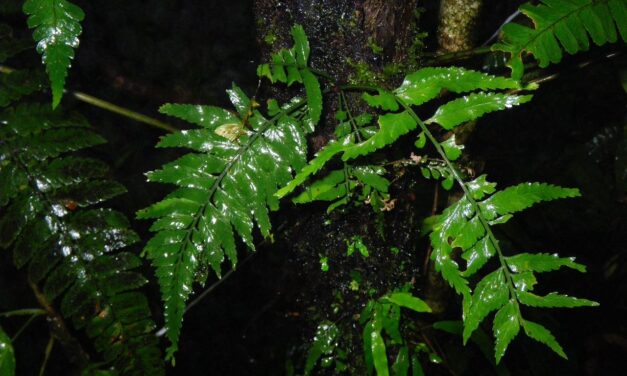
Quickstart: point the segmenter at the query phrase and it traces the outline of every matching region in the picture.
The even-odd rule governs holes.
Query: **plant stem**
[[[27,315],[36,316],[46,314],[46,311],[42,309],[38,308],[30,308],[26,309],[22,309],[10,311],[8,311],[0,313],[0,317],[5,317],[20,316]]]
[[[44,376],[45,374],[45,370],[49,361],[50,357],[53,347],[55,341],[53,336],[51,336],[46,347],[45,351],[44,360],[42,364],[40,369],[39,376]]]
[[[40,315],[33,315],[29,317],[29,318],[20,328],[11,339],[12,342],[15,342],[26,328],[34,321],[34,319],[38,317]]]
[[[85,93],[77,91],[69,91],[68,93],[78,100],[91,105],[137,121],[169,132],[175,132],[179,130],[173,126],[161,121],[142,114],[137,112],[114,104]]]
[[[65,92],[80,101],[91,105],[117,114],[148,125],[154,127],[171,132],[175,132],[179,130],[171,125],[154,118],[147,116],[137,112],[98,98],[83,92],[77,91],[65,90]],[[0,65],[0,74],[10,74],[16,71],[15,69],[4,65]]]

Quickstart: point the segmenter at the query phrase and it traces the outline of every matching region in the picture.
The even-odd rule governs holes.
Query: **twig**
[[[34,321],[34,319],[38,317],[40,315],[33,315],[29,317],[29,318],[20,328],[16,333],[11,339],[12,342],[15,342],[26,328]]]
[[[137,112],[98,98],[83,92],[77,91],[65,90],[65,93],[80,101],[91,105],[117,114],[157,128],[171,132],[175,132],[179,130],[171,125],[154,118],[147,116]],[[16,71],[15,69],[4,65],[0,65],[0,73],[5,74],[9,74]]]
[[[39,376],[44,376],[46,367],[50,358],[54,343],[54,338],[55,337],[51,336],[46,347],[45,352],[44,360],[40,369]]]
[[[8,311],[0,313],[0,317],[7,317],[18,316],[29,315],[33,316],[47,314],[45,313],[47,312],[42,309],[38,308],[30,308],[26,309],[22,309],[10,311]]]

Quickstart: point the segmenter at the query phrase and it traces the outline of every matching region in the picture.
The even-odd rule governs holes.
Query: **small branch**
[[[45,374],[45,370],[49,361],[51,353],[53,348],[54,342],[54,338],[55,337],[51,336],[46,347],[45,352],[44,360],[42,364],[40,369],[39,376],[44,376]]]
[[[105,110],[157,128],[171,132],[175,132],[179,130],[171,125],[154,118],[147,116],[137,112],[98,98],[83,92],[77,91],[65,90],[66,94],[71,96],[80,101]],[[15,69],[7,66],[0,65],[0,74],[10,74],[16,71]]]
[[[4,312],[0,313],[0,317],[25,316],[36,316],[46,314],[46,311],[42,309],[38,308],[30,308],[28,309],[22,309]]]
[[[15,342],[23,332],[34,320],[34,319],[38,317],[40,315],[33,315],[29,317],[29,318],[20,328],[16,333],[11,339],[12,342]]]
[[[123,107],[119,106],[107,101],[103,100],[82,92],[76,91],[68,91],[69,94],[78,100],[83,102],[105,110],[137,121],[169,132],[175,132],[179,130],[173,126],[161,121]]]

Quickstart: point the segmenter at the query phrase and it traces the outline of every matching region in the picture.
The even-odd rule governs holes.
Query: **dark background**
[[[566,374],[619,375],[627,370],[627,267],[627,200],[624,167],[616,156],[625,154],[625,94],[617,72],[625,68],[625,58],[603,59],[604,53],[622,49],[618,44],[568,59],[558,67],[559,78],[542,86],[531,103],[513,110],[484,117],[465,150],[485,167],[485,172],[502,187],[525,181],[543,181],[581,188],[583,198],[534,207],[500,230],[503,241],[509,249],[548,252],[572,256],[588,266],[588,274],[560,270],[540,277],[542,292],[558,291],[599,301],[600,308],[532,311],[529,317],[550,327],[572,360],[566,363],[540,345],[519,336],[508,351],[505,363],[513,374],[544,375]],[[224,92],[234,81],[250,93],[257,85],[255,70],[259,56],[252,1],[240,0],[219,1],[165,0],[134,1],[115,0],[109,1],[75,1],[85,10],[84,33],[66,86],[158,118],[157,107],[166,102],[197,103],[228,106]],[[310,224],[311,232],[286,235],[271,246],[264,246],[186,315],[176,365],[169,375],[283,375],[287,359],[302,360],[303,341],[312,336],[316,323],[306,316],[306,308],[324,300],[324,286],[311,281],[326,277],[319,272],[317,252],[306,256],[294,251],[293,240],[302,241],[304,236],[314,243],[325,237],[323,207],[302,207],[296,214],[288,208],[274,216],[276,226],[297,220]],[[63,105],[81,111],[110,143],[95,153],[113,166],[117,179],[126,185],[130,192],[113,204],[132,218],[135,211],[161,198],[170,188],[146,184],[142,174],[176,157],[180,152],[153,149],[161,131],[71,100],[67,95]],[[449,374],[453,368],[457,374],[492,374],[491,366],[470,347],[467,356],[461,356],[461,339],[434,334],[452,363],[456,358],[460,363],[451,367],[429,366],[430,374]],[[41,321],[28,329],[16,344],[19,368],[25,374],[36,374],[45,348],[45,324]],[[9,268],[4,255],[0,268],[0,310],[34,305],[16,272]],[[521,2],[490,0],[480,24],[479,39],[488,37]],[[333,231],[349,234],[359,232],[360,213],[348,213],[345,218],[331,217],[337,224]],[[63,355],[57,347],[47,374],[66,375]],[[433,34],[438,5],[428,4],[423,29]],[[161,318],[160,297],[155,284],[148,289],[158,322]],[[25,29],[19,30],[23,17],[17,16],[9,18],[17,33],[30,34]],[[143,239],[148,239],[147,223],[133,222]],[[595,63],[583,69],[575,68],[576,63],[591,58]],[[435,49],[434,37],[429,37],[425,49]],[[430,195],[416,197],[430,207]],[[448,318],[458,318],[459,311],[453,306]],[[19,323],[6,323],[7,331],[15,330]],[[419,261],[427,245],[419,243]],[[161,118],[181,128],[186,126],[169,119]],[[395,187],[399,192],[408,186]]]

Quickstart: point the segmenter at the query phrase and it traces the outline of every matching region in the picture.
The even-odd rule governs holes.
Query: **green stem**
[[[157,128],[171,132],[175,132],[179,130],[176,127],[156,119],[126,108],[120,106],[79,91],[75,91],[65,90],[65,92],[80,101],[91,105],[117,114]],[[0,64],[0,74],[10,74],[16,71],[16,69],[6,66]]]
[[[29,308],[27,309],[17,309],[19,310],[8,311],[0,313],[0,317],[4,317],[21,316],[25,315],[34,316],[42,315],[46,314],[46,311],[42,309],[38,308]]]
[[[447,165],[456,181],[463,191],[466,198],[473,208],[486,232],[496,251],[500,263],[506,278],[510,294],[513,299],[518,319],[522,321],[519,304],[517,299],[516,290],[511,273],[508,268],[505,258],[498,241],[493,233],[489,224],[485,218],[481,214],[481,210],[479,205],[472,195],[462,177],[453,163],[449,160],[440,144],[430,131],[424,122],[418,116],[409,105],[404,102],[401,98],[396,97],[397,101],[417,123],[440,155]]]
[[[78,100],[91,105],[128,118],[170,132],[175,132],[179,130],[173,126],[161,121],[131,110],[82,92],[76,91],[68,93]]]

